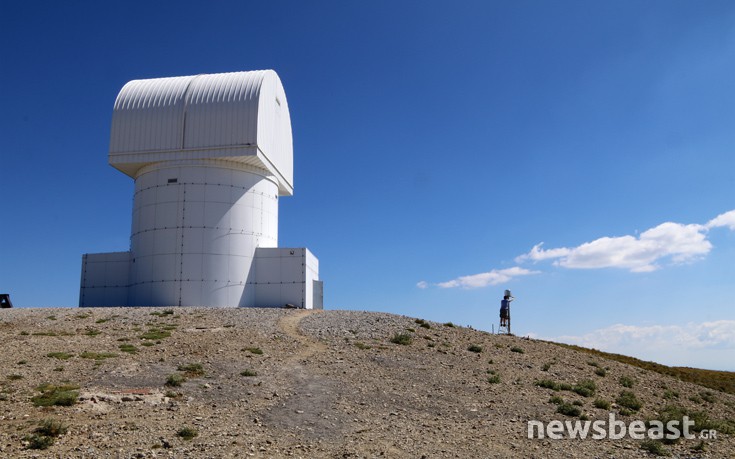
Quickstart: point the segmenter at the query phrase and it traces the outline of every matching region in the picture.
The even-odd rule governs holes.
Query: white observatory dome
[[[259,167],[270,172],[278,182],[280,195],[293,195],[293,148],[290,116],[285,92],[277,74],[271,70],[266,70],[131,81],[122,88],[115,102],[112,121],[109,160],[112,166],[134,178],[138,170],[147,164],[163,161],[198,159],[220,159]]]
[[[278,197],[293,195],[293,154],[291,124],[287,101],[280,79],[273,70],[130,81],[122,88],[115,102],[112,121],[109,160],[110,164],[135,180],[135,186],[130,251],[107,254],[88,254],[84,256],[80,302],[82,306],[126,305],[135,306],[203,305],[216,306],[283,306],[287,303],[308,308],[321,306],[321,283],[318,279],[318,260],[306,249],[278,249]]]

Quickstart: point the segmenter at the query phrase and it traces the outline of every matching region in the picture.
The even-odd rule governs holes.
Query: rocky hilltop
[[[735,396],[553,343],[485,333],[468,328],[383,313],[257,309],[158,308],[87,308],[83,309],[13,309],[0,312],[0,457],[41,457],[86,458],[382,457],[399,458],[636,458],[653,456],[735,458]],[[624,422],[692,416],[700,429],[719,431],[716,439],[687,439],[672,444],[636,439],[572,439],[528,438],[528,421],[608,420],[611,413]]]

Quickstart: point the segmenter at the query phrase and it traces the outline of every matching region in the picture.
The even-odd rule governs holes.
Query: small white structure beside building
[[[319,279],[317,258],[306,248],[278,248],[278,199],[293,194],[293,152],[290,116],[284,89],[277,74],[270,70],[130,81],[122,88],[115,102],[112,121],[109,160],[111,165],[135,180],[130,251],[83,255],[79,306],[83,307],[100,306],[204,306],[229,307],[282,307],[288,304],[301,308],[323,308],[322,283]]]

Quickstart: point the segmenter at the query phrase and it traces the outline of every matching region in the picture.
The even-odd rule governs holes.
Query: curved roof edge
[[[279,77],[274,70],[255,71],[200,75],[130,81],[122,88],[116,99],[113,112],[110,141],[109,164],[133,178],[141,167],[154,162],[189,159],[222,159],[258,165],[272,173],[278,179],[280,195],[293,195],[293,147],[290,117],[286,95]]]

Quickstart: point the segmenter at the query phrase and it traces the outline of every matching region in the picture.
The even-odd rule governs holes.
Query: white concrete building
[[[79,306],[170,306],[281,307],[287,304],[309,309],[322,307],[322,285],[318,275],[318,260],[305,248],[278,248],[278,198],[293,195],[293,154],[291,124],[286,96],[278,75],[270,70],[130,81],[122,88],[115,102],[112,121],[109,160],[111,165],[135,180],[130,251],[83,255]]]

